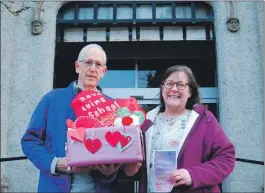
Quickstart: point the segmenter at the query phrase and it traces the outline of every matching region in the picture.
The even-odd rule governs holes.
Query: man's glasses
[[[103,68],[103,66],[100,62],[91,60],[82,60],[77,62],[81,62],[84,66],[84,68],[88,69],[92,68],[93,65],[95,65],[95,67],[98,71],[99,70]]]
[[[168,89],[172,89],[174,86],[175,84],[179,91],[180,90],[184,90],[188,84],[189,83],[181,82],[182,81],[177,82],[169,81],[165,81],[163,85],[164,87]]]

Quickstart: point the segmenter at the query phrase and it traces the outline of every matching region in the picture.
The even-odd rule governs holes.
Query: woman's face
[[[175,108],[184,109],[186,105],[188,98],[190,98],[191,95],[189,86],[188,85],[189,79],[186,73],[182,71],[177,71],[173,73],[164,81],[164,85],[162,87],[162,96],[164,100],[165,104],[165,108],[167,111],[167,108]]]

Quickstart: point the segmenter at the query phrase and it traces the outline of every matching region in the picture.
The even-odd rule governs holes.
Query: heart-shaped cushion
[[[97,152],[100,148],[102,144],[101,145],[101,141],[98,139],[86,139],[84,142],[85,146],[87,149],[89,151],[93,154]]]
[[[110,118],[109,115],[112,114],[117,111],[120,106],[119,106],[115,100],[109,99],[100,93],[96,91],[90,91],[83,91],[76,95],[72,101],[71,105],[74,110],[76,117],[85,116],[89,116],[95,118],[101,117]],[[116,117],[112,119],[114,120]]]
[[[85,138],[85,128],[83,127],[79,127],[81,128],[73,129],[68,129],[68,134],[71,138],[72,139],[76,141],[78,141],[83,142]]]
[[[81,116],[77,118],[74,123],[74,127],[77,128],[81,127],[88,128],[96,127],[100,127],[104,126],[104,123],[102,123],[96,118],[95,118],[88,116]]]
[[[120,140],[121,136],[121,133],[118,131],[112,132],[110,131],[106,133],[105,136],[106,141],[112,146],[115,147]]]
[[[121,135],[120,140],[117,145],[117,147],[119,150],[121,152],[125,150],[131,146],[133,144],[134,140],[134,135],[130,133],[125,133],[121,132]]]
[[[66,121],[67,128],[71,128],[74,129],[75,128],[74,123],[72,120],[68,119]]]
[[[121,107],[125,107],[129,109],[131,113],[132,112],[137,111],[142,111],[144,114],[144,112],[140,106],[137,101],[134,97],[129,97],[131,98],[123,99],[116,100],[117,104]]]

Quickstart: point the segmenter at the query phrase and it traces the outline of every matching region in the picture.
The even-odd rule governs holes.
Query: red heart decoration
[[[125,117],[123,117],[122,120],[122,124],[125,126],[129,126],[133,121],[133,119],[131,117],[127,116]]]
[[[67,128],[76,128],[74,126],[74,122],[72,120],[68,119],[66,121]]]
[[[120,140],[121,136],[122,136],[120,132],[119,131],[115,131],[114,133],[110,131],[105,134],[105,138],[110,145],[114,147],[115,147]]]
[[[83,142],[85,137],[85,128],[81,127],[80,128],[71,130],[68,130],[68,134],[71,138],[72,139],[76,141],[78,141]]]
[[[90,139],[86,139],[84,142],[85,146],[89,152],[90,151],[93,155],[95,153],[100,149],[101,145],[102,145],[100,140],[98,139],[93,139],[95,140]]]
[[[131,140],[131,137],[130,136],[126,136],[126,137],[123,135],[121,135],[120,139],[120,143],[122,148],[126,146]]]
[[[121,107],[126,107],[132,112],[137,111],[135,110],[143,112],[145,115],[145,113],[138,103],[138,101],[133,97],[129,97],[131,98],[124,99],[120,99],[116,100],[116,103]]]

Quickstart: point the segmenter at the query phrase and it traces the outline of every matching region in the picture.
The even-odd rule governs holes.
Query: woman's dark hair
[[[180,65],[175,65],[177,66],[172,66],[165,71],[162,82],[160,86],[160,103],[161,105],[160,112],[164,112],[165,110],[165,103],[162,94],[162,89],[164,82],[172,73],[177,72],[183,72],[187,75],[189,79],[188,84],[191,94],[191,96],[187,101],[185,108],[189,109],[193,109],[193,106],[200,103],[199,90],[198,92],[199,85],[198,85],[194,76],[190,68],[186,66]]]

